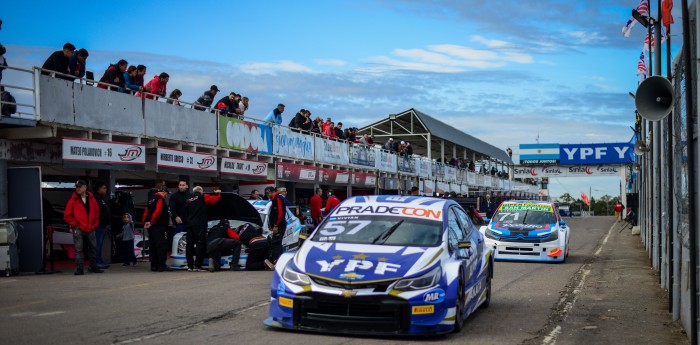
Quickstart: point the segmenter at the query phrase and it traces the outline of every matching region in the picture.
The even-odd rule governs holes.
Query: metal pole
[[[688,192],[690,196],[688,199],[689,207],[688,218],[689,261],[689,269],[690,295],[692,299],[690,305],[690,344],[698,344],[698,327],[697,320],[698,316],[697,309],[698,305],[697,292],[697,249],[696,226],[696,217],[695,212],[696,208],[695,183],[695,150],[693,142],[694,128],[694,124],[693,111],[697,105],[693,97],[693,87],[692,82],[694,78],[690,75],[694,68],[691,57],[690,26],[690,21],[687,0],[682,0],[683,50],[683,58],[685,78],[685,82],[686,122],[688,185]]]
[[[667,148],[666,152],[667,162],[667,181],[668,189],[666,195],[667,206],[668,212],[666,225],[668,238],[667,242],[668,264],[670,271],[668,275],[669,279],[668,289],[669,293],[669,312],[673,312],[674,290],[674,283],[675,279],[673,267],[675,266],[674,251],[674,238],[673,219],[674,215],[673,204],[673,195],[674,191],[673,182],[674,169],[673,158],[673,145],[671,144],[673,139],[673,124],[674,112],[666,119],[666,136]],[[667,31],[666,42],[666,57],[667,79],[672,82],[671,55],[671,44],[670,25]]]

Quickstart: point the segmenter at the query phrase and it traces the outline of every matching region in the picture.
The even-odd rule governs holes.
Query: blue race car
[[[563,263],[568,255],[569,247],[570,230],[568,226],[558,213],[554,204],[548,202],[527,200],[504,201],[499,207],[488,225],[481,228],[486,238],[486,244],[495,251],[494,256],[496,260],[529,261],[558,262]]]
[[[474,226],[465,211],[453,200],[408,196],[360,196],[347,199],[334,209],[295,253],[285,253],[278,260],[271,285],[271,301],[269,316],[264,322],[267,326],[291,329],[356,334],[414,335],[447,333],[453,331],[460,331],[466,318],[479,307],[489,307],[493,264],[492,250],[485,246],[483,236]]]

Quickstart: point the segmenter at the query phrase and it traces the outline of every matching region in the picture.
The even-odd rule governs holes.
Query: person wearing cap
[[[64,215],[64,221],[70,226],[74,241],[76,268],[75,275],[84,275],[83,258],[86,253],[90,264],[88,271],[94,273],[102,273],[103,271],[97,266],[96,257],[96,240],[95,231],[99,224],[99,206],[93,194],[87,191],[87,183],[83,180],[78,180],[75,185],[75,191],[71,196],[65,208]]]
[[[393,138],[389,138],[386,143],[382,146],[382,149],[389,151],[391,151],[393,148],[393,142],[394,142]]]
[[[207,108],[211,107],[213,102],[214,98],[219,91],[218,87],[215,85],[211,85],[210,89],[204,92],[202,96],[199,97],[195,102],[193,107],[194,109],[203,111]]]
[[[267,122],[275,124],[282,124],[283,121],[282,114],[284,112],[285,106],[284,104],[278,104],[276,108],[271,111],[264,119],[265,122]]]

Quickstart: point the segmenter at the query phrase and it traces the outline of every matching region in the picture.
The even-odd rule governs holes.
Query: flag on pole
[[[646,56],[643,49],[641,53],[638,63],[638,68],[637,75],[642,76],[648,76],[648,73]]]
[[[670,25],[674,23],[674,20],[672,14],[673,5],[673,1],[671,0],[663,0],[662,3],[662,18],[663,24],[666,28],[667,32],[670,31]]]
[[[583,192],[581,192],[581,198],[584,204],[589,205],[590,205],[590,202],[588,196]]]
[[[649,51],[649,46],[651,46],[651,53],[654,53],[655,45],[655,31],[653,26],[651,29],[651,36],[650,36],[648,31],[645,39],[643,49],[645,51]],[[661,30],[661,42],[662,44],[666,41],[666,37],[663,27]]]
[[[623,27],[622,30],[624,37],[629,37],[631,32],[632,27],[637,23],[636,19],[633,18],[635,17],[631,17]],[[640,4],[638,5],[637,10],[642,16],[649,16],[649,5],[647,0],[640,0]]]

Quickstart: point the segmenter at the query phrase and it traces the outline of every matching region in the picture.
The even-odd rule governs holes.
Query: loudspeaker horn
[[[639,163],[635,163],[633,166],[633,171],[638,172],[640,170],[641,166]]]
[[[672,111],[675,100],[673,86],[667,78],[660,76],[651,76],[643,81],[638,87],[635,97],[635,105],[637,110],[641,116],[650,121],[657,121],[663,119]]]
[[[640,156],[649,151],[649,149],[644,141],[645,140],[637,140],[634,146],[634,151],[637,156]]]

